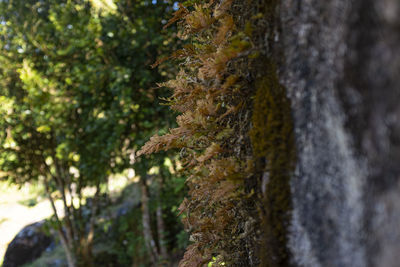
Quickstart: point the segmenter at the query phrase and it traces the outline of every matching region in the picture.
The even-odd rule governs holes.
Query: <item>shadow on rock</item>
[[[34,260],[40,257],[41,255],[51,243],[53,239],[49,236],[44,233],[43,228],[44,221],[31,224],[23,228],[16,236],[9,245],[6,251],[3,264],[3,267],[14,267],[21,266]]]

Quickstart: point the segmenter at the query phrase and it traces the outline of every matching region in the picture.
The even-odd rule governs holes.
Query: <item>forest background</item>
[[[178,173],[179,163],[175,154],[161,153],[138,161],[135,156],[136,151],[155,133],[163,134],[175,124],[174,116],[165,105],[159,105],[168,94],[166,89],[158,88],[156,83],[162,82],[175,76],[176,66],[167,62],[154,69],[150,66],[159,58],[164,57],[180,45],[174,26],[163,30],[163,26],[177,7],[177,3],[166,1],[88,1],[84,0],[70,1],[0,1],[1,38],[0,73],[0,175],[3,183],[20,186],[28,184],[51,202],[53,216],[45,223],[44,228],[55,236],[68,266],[92,266],[99,262],[108,266],[154,265],[158,262],[168,262],[181,253],[188,241],[177,214],[184,192],[184,177]],[[126,177],[127,185],[123,193],[112,195],[109,186],[116,177]],[[116,209],[128,204],[121,216]],[[28,204],[36,205],[35,195]]]

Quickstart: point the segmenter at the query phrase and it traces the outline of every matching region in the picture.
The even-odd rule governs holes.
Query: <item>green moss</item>
[[[284,87],[280,85],[276,72],[276,68],[272,62],[264,63],[265,67],[265,75],[256,82],[256,92],[254,100],[253,113],[252,120],[253,126],[250,132],[254,156],[258,159],[258,170],[261,176],[265,171],[270,176],[264,192],[262,196],[263,208],[261,212],[261,226],[263,231],[262,244],[260,251],[261,266],[287,266],[289,263],[289,252],[287,248],[287,229],[290,219],[291,202],[289,181],[294,161],[294,148],[293,125],[291,115],[290,103],[286,96]]]

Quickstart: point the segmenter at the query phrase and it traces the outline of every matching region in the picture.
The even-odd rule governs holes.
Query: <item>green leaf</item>
[[[50,126],[46,125],[42,125],[38,127],[37,126],[36,130],[41,133],[46,133],[51,131],[51,130]]]

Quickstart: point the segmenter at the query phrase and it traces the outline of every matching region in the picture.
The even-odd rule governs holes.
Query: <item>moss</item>
[[[255,85],[256,91],[254,102],[252,120],[253,126],[250,132],[254,156],[258,159],[258,168],[260,176],[264,173],[267,173],[269,177],[264,193],[261,197],[263,204],[263,208],[261,212],[261,226],[263,231],[262,244],[259,253],[260,254],[261,266],[287,266],[289,263],[289,252],[287,248],[287,230],[290,219],[291,202],[289,181],[295,157],[294,148],[293,125],[291,115],[290,103],[286,96],[284,87],[279,82],[274,64],[268,60],[264,65],[265,75],[257,80]]]

